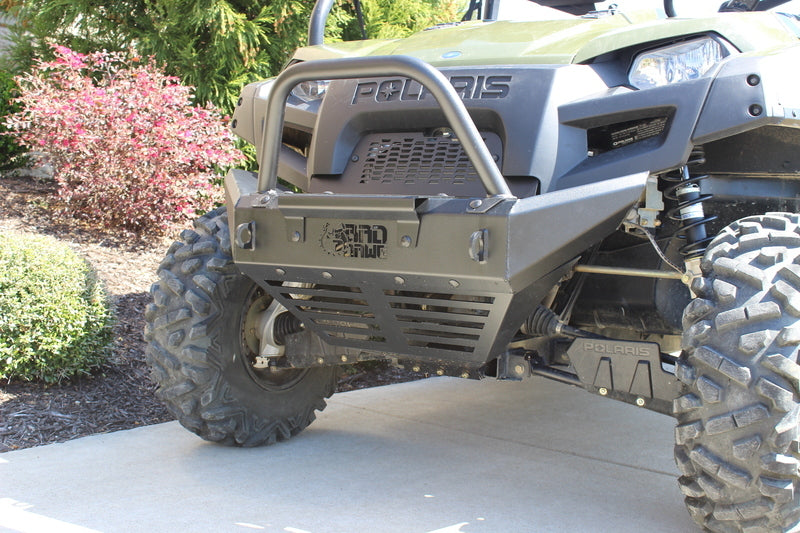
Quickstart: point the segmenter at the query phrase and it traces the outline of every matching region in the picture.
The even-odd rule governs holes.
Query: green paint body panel
[[[797,39],[774,13],[724,13],[711,18],[691,19],[657,19],[654,13],[638,12],[631,15],[620,14],[594,19],[579,18],[529,22],[502,21],[488,22],[473,22],[421,32],[401,40],[367,41],[328,44],[299,49],[293,57],[301,61],[371,55],[408,55],[420,58],[437,67],[453,67],[474,65],[533,64],[563,64],[580,63],[632,45],[692,34],[715,33],[730,41],[740,52],[766,51],[796,43]],[[462,54],[456,58],[444,59],[442,54],[457,51]]]

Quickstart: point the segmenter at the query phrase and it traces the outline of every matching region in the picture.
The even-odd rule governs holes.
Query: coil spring
[[[705,152],[701,146],[694,147],[686,164],[677,174],[667,174],[660,176],[664,182],[671,183],[663,192],[664,197],[675,202],[675,206],[667,211],[666,215],[669,219],[680,222],[681,227],[671,235],[688,240],[686,244],[678,250],[686,258],[702,256],[715,236],[708,236],[705,225],[719,218],[715,215],[706,216],[702,213],[700,216],[687,218],[680,213],[697,204],[702,209],[703,203],[714,197],[710,194],[700,194],[698,184],[709,176],[703,175],[691,176],[690,168],[706,163]],[[691,185],[698,185],[697,193],[690,194],[688,198],[680,198],[677,191]]]

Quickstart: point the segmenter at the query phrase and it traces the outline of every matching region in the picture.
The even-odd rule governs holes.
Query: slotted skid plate
[[[401,353],[436,359],[448,354],[466,356],[486,352],[494,340],[498,322],[495,313],[502,317],[511,295],[481,295],[453,293],[435,293],[401,289],[367,282],[355,285],[310,284],[299,281],[274,280],[266,280],[266,290],[326,342],[333,345],[341,345],[379,352]]]

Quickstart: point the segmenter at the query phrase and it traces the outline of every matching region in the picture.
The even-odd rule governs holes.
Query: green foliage
[[[144,31],[148,26],[147,5],[150,0],[116,0],[112,2],[98,2],[94,0],[15,0],[7,9],[18,22],[11,30],[10,38],[12,45],[4,59],[5,66],[17,74],[29,71],[38,58],[53,59],[49,43],[53,42],[83,53],[103,50],[114,51],[124,51],[133,44],[132,40],[139,31]]]
[[[260,6],[255,2],[237,10],[230,2],[222,0],[178,1],[172,0],[153,0],[149,31],[142,32],[135,36],[138,49],[145,55],[151,55],[166,64],[168,73],[179,77],[186,83],[196,87],[196,97],[200,102],[211,101],[223,109],[232,110],[240,86],[258,77],[267,77],[274,67],[276,47],[272,42],[278,40],[274,5]]]
[[[110,310],[103,287],[86,261],[77,256],[68,246],[50,237],[4,232],[0,237],[0,380],[41,380],[47,382],[56,382],[80,374],[85,374],[104,361],[111,341],[113,316]]]
[[[313,4],[311,0],[120,0],[100,4],[93,0],[21,0],[13,12],[20,22],[15,28],[10,63],[26,71],[32,66],[34,58],[51,59],[47,39],[83,54],[99,50],[122,51],[132,46],[144,56],[152,56],[165,67],[168,74],[177,76],[186,84],[196,86],[196,104],[211,102],[227,112],[231,112],[242,85],[277,74],[296,48],[306,44],[308,22]],[[398,38],[438,22],[456,20],[456,5],[462,5],[464,0],[363,0],[369,37]],[[328,22],[326,33],[328,40],[358,39],[360,35],[353,5],[349,0],[337,0]]]
[[[11,74],[4,70],[0,70],[0,170],[8,170],[19,167],[24,163],[26,158],[21,156],[27,152],[26,148],[19,144],[14,136],[6,134],[8,128],[3,124],[4,120],[7,116],[18,112],[22,110],[22,105],[14,99],[19,96],[18,87]]]
[[[434,0],[430,1],[412,0],[393,0],[389,2],[382,0],[363,0],[362,5],[368,38],[391,39],[402,38],[442,22],[450,22],[459,20],[459,9],[462,3],[450,0]]]

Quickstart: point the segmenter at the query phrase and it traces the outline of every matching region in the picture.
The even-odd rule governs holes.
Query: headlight
[[[331,81],[323,80],[310,81],[302,82],[294,87],[291,92],[295,96],[305,102],[310,102],[322,99]]]
[[[696,79],[703,76],[722,59],[729,54],[719,42],[709,37],[705,37],[661,48],[644,53],[636,57],[630,71],[629,78],[631,85],[640,89],[655,87]]]

